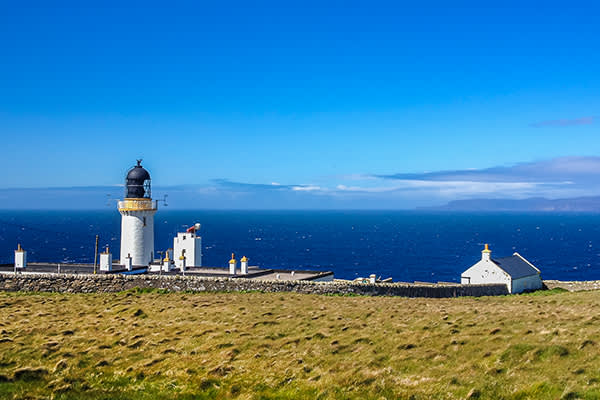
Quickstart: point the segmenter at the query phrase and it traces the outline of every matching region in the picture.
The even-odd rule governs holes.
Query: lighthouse
[[[121,231],[121,245],[120,262],[122,265],[129,256],[133,265],[146,266],[152,262],[154,257],[154,215],[157,210],[157,203],[151,199],[151,181],[149,172],[141,166],[141,160],[137,160],[137,165],[128,171],[125,183],[125,199],[118,202],[118,210],[122,216]]]

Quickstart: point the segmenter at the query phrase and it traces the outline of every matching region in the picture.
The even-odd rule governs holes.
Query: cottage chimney
[[[489,246],[486,242],[484,250],[482,252],[482,261],[490,261],[491,255],[491,249],[490,251]]]

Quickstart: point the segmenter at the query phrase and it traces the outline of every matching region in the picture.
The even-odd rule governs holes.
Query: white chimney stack
[[[491,257],[491,250],[489,250],[489,247],[487,243],[486,242],[484,250],[482,252],[482,261],[490,261]]]
[[[233,252],[231,256],[232,257],[230,261],[229,262],[229,274],[232,275],[236,275],[237,259],[236,261],[235,257]]]
[[[100,256],[100,271],[104,271],[107,272],[112,271],[112,255],[109,251],[109,247],[107,245],[105,252],[101,253]]]
[[[248,274],[248,258],[245,256],[244,255],[240,261],[241,274],[244,275]]]
[[[18,244],[18,247],[16,251],[15,249],[15,260],[14,265],[15,263],[15,268],[20,269],[26,268],[27,260],[27,251],[23,250],[20,244]]]

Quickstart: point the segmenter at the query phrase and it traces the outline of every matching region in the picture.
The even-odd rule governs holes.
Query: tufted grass
[[[600,399],[600,292],[565,293],[557,290],[540,297],[532,295],[449,299],[417,299],[382,297],[349,297],[270,293],[168,293],[134,290],[115,294],[64,294],[0,293],[0,398],[5,399],[225,399],[229,398],[250,399],[466,399]]]

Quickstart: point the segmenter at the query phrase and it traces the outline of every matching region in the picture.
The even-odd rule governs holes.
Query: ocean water
[[[446,213],[391,211],[175,211],[160,209],[155,218],[155,250],[162,250],[172,247],[174,235],[196,222],[202,223],[204,265],[227,267],[231,252],[249,257],[251,265],[275,268],[333,270],[336,277],[349,279],[374,273],[383,278],[391,277],[396,281],[459,282],[461,272],[479,260],[484,243],[489,243],[495,257],[507,256],[517,251],[541,269],[543,279],[578,280],[600,280],[600,214],[494,213]],[[119,258],[120,216],[117,211],[0,211],[0,263],[12,263],[17,242],[27,250],[29,261],[70,262],[93,262],[95,235],[100,235],[100,246],[109,245],[115,257]]]

